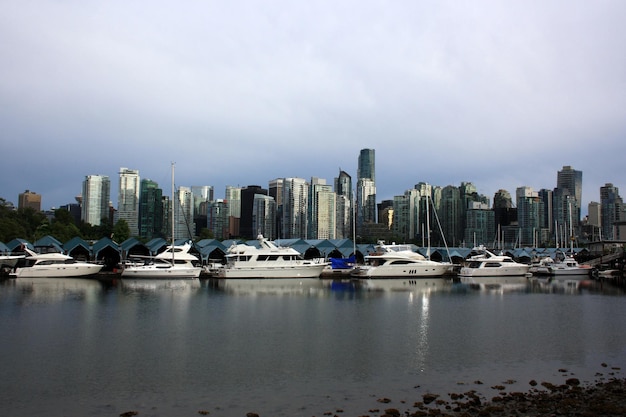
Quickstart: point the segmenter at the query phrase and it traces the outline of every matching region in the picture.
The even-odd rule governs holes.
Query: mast
[[[427,194],[426,199],[427,199],[426,204],[426,229],[428,246],[427,253],[427,257],[430,261],[431,240],[430,234],[429,213],[429,197]]]
[[[173,266],[175,262],[175,252],[174,248],[175,238],[175,207],[174,203],[175,199],[175,187],[174,176],[175,164],[173,161],[171,164],[171,188],[172,192],[171,211],[171,240],[172,262]]]
[[[574,255],[573,248],[574,235],[573,234],[572,216],[571,209],[571,203],[572,202],[568,201],[568,209],[569,225],[570,245],[570,255],[572,256]]]

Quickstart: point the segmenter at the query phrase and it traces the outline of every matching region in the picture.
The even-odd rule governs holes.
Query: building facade
[[[81,213],[81,221],[98,227],[103,219],[109,219],[110,187],[110,180],[108,176],[102,175],[87,175],[84,180],[82,186]]]
[[[282,230],[281,237],[286,239],[303,238],[307,237],[307,224],[308,216],[307,211],[308,207],[309,185],[306,180],[299,178],[284,178],[283,183],[282,225]]]
[[[141,186],[140,181],[139,171],[121,167],[119,173],[118,203],[117,216],[118,220],[124,220],[127,224],[129,228],[131,236],[139,236],[139,199]]]
[[[41,195],[36,193],[29,190],[26,190],[18,195],[18,209],[29,208],[33,209],[37,212],[41,211]]]
[[[167,236],[165,218],[163,208],[163,192],[156,182],[149,179],[142,179],[140,184],[139,203],[139,211],[138,209],[139,219],[138,225],[139,231],[139,236],[143,239],[148,240],[160,237],[162,238]]]

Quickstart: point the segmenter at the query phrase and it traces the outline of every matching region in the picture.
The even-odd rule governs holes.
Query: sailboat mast
[[[427,257],[430,261],[431,240],[430,233],[430,229],[429,216],[430,216],[429,212],[429,208],[430,200],[429,202],[429,197],[427,194],[426,199],[427,199],[426,204],[426,224],[427,242],[428,244]]]
[[[173,266],[175,262],[174,256],[175,252],[174,248],[175,238],[175,214],[174,216],[175,210],[175,187],[174,176],[175,164],[173,161],[171,164],[171,188],[172,192],[171,209],[171,240],[172,262]]]

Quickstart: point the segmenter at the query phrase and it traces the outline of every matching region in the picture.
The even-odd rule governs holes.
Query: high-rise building
[[[552,197],[553,217],[554,224],[553,231],[556,247],[567,247],[571,239],[578,234],[578,229],[579,223],[576,219],[576,200],[574,196],[568,188],[561,188],[557,187],[553,191]]]
[[[313,239],[336,239],[336,204],[337,202],[336,195],[331,186],[327,184],[325,180],[317,178],[312,178],[310,186],[309,206],[308,211],[309,222],[308,231],[308,238]]]
[[[406,191],[402,196],[394,196],[392,203],[392,210],[393,218],[391,228],[393,232],[393,236],[406,242],[416,239],[420,233],[419,226],[420,226],[419,219],[420,202],[422,197],[419,190],[414,188]]]
[[[194,197],[190,187],[181,186],[176,190],[174,199],[172,202],[173,206],[172,208],[174,216],[174,239],[184,239],[189,240],[194,238],[196,228],[193,217],[194,203]]]
[[[143,239],[149,240],[155,238],[168,236],[169,234],[166,230],[165,216],[163,210],[163,192],[156,182],[149,179],[142,179],[140,184],[139,205],[139,236]]]
[[[568,190],[570,196],[573,197],[572,204],[572,212],[571,212],[573,223],[573,227],[577,228],[581,219],[582,186],[582,180],[583,172],[575,170],[570,166],[563,166],[562,170],[557,172],[557,188]]]
[[[129,228],[131,236],[139,236],[139,205],[140,183],[139,171],[121,167],[119,173],[118,205],[117,214],[117,219],[121,219],[125,220]]]
[[[419,204],[417,205],[416,220],[416,235],[421,241],[423,246],[427,246],[433,230],[439,228],[436,224],[438,217],[435,207],[433,197],[433,188],[429,183],[420,182],[413,187],[418,192],[419,198]]]
[[[254,194],[252,226],[257,235],[261,235],[269,240],[275,240],[276,236],[274,235],[276,228],[275,224],[276,220],[276,204],[274,198],[270,196],[261,194]]]
[[[286,239],[299,238],[306,238],[307,234],[307,216],[309,188],[309,184],[303,178],[284,178],[283,183],[283,191],[282,230],[281,237]]]
[[[603,240],[615,240],[619,239],[616,223],[625,220],[622,216],[624,205],[623,201],[619,193],[619,189],[611,183],[607,183],[602,187],[600,188],[601,220],[601,232]]]
[[[193,195],[194,206],[193,211],[193,218],[196,226],[195,235],[199,236],[203,228],[208,228],[208,214],[210,202],[213,201],[213,186],[206,186],[192,186],[191,191]]]
[[[82,187],[82,193],[81,220],[93,226],[97,226],[101,224],[102,219],[109,219],[110,185],[110,180],[108,176],[100,175],[88,175],[83,182]]]
[[[358,179],[357,186],[357,231],[362,230],[364,225],[368,223],[376,223],[376,188],[375,183],[373,180],[366,178]]]
[[[586,232],[587,240],[592,242],[596,242],[601,240],[601,227],[602,223],[601,218],[601,204],[598,202],[590,202],[588,205],[588,215],[587,219]]]
[[[464,219],[461,218],[462,209],[461,208],[462,204],[460,192],[459,188],[451,185],[448,185],[441,190],[441,199],[439,212],[440,220],[444,236],[447,244],[451,246],[461,246],[464,238],[464,234],[463,227]]]
[[[276,215],[275,226],[276,228],[273,235],[279,238],[282,236],[282,220],[283,198],[283,178],[277,178],[269,181],[268,193],[269,191],[269,196],[273,197],[276,207]]]
[[[229,238],[232,238],[240,236],[241,199],[241,194],[242,188],[239,187],[227,186],[225,192],[225,198],[228,220],[228,234]]]
[[[482,244],[487,245],[493,241],[495,233],[495,220],[494,211],[488,207],[490,205],[480,202],[469,202],[466,212],[465,229],[465,242],[474,246]]]
[[[41,195],[36,193],[29,190],[25,190],[25,192],[18,194],[18,209],[31,208],[37,212],[41,211]]]
[[[376,194],[375,171],[375,149],[362,149],[359,154],[357,170],[357,222],[357,230],[363,230],[365,223],[376,223]]]
[[[268,189],[264,189],[257,185],[250,185],[241,189],[241,213],[239,226],[240,236],[249,239],[255,239],[258,235],[258,231],[254,229],[253,222],[255,194],[268,196]]]
[[[540,235],[540,228],[541,218],[540,213],[541,201],[537,193],[530,187],[525,186],[523,187],[518,187],[516,191],[518,222],[520,234],[519,239],[519,243],[523,245],[527,245],[536,247],[538,243]]]
[[[228,204],[226,200],[221,200],[211,201],[208,216],[208,228],[213,234],[214,238],[222,240],[231,238],[229,225],[230,225]]]
[[[344,171],[340,170],[339,176],[334,179],[334,189],[336,196],[336,238],[340,239],[353,238],[353,227],[354,203],[351,176]]]
[[[358,160],[357,173],[357,179],[369,179],[375,182],[375,149],[362,149],[359,156]]]

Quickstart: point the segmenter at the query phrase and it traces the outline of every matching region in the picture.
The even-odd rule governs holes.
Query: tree
[[[113,238],[116,242],[120,243],[126,240],[130,237],[130,229],[126,220],[120,219],[115,225],[113,229]]]

